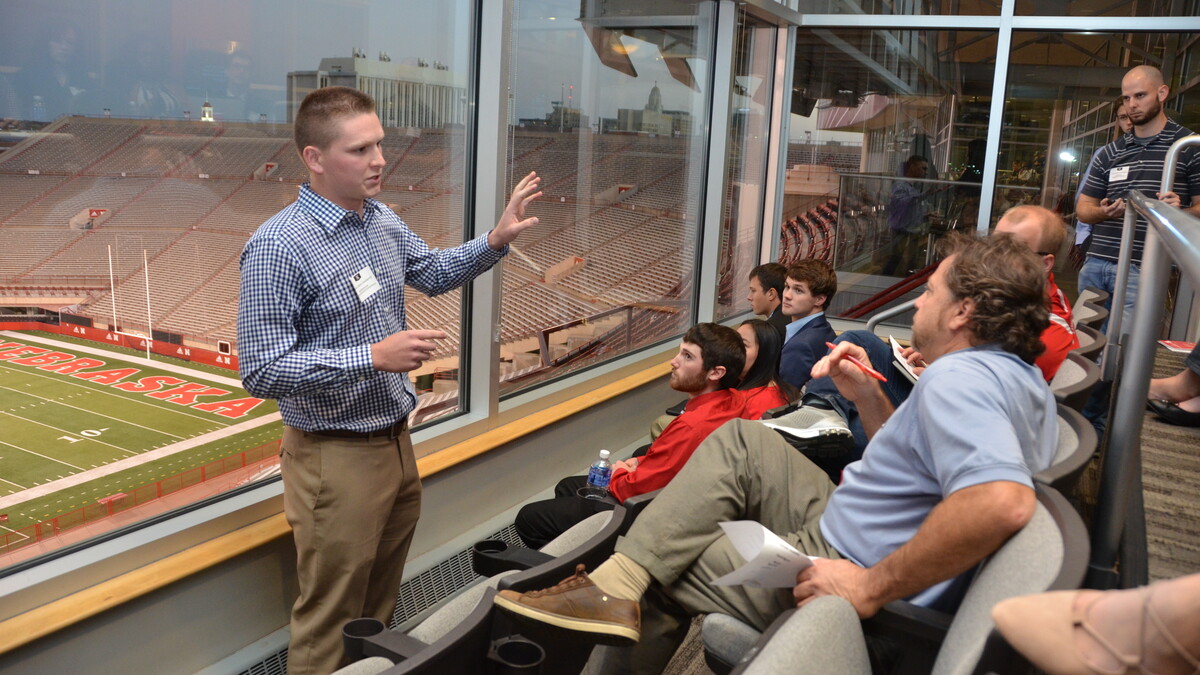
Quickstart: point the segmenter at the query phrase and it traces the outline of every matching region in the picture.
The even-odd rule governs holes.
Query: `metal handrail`
[[[915,305],[915,299],[900,304],[872,315],[869,319],[866,326],[866,330],[874,333],[874,329],[884,320],[911,310]]]
[[[1200,219],[1162,202],[1130,190],[1126,200],[1126,235],[1132,238],[1135,210],[1148,220],[1137,296],[1131,316],[1127,345],[1111,343],[1115,333],[1109,328],[1110,348],[1105,354],[1105,366],[1120,367],[1118,384],[1110,412],[1087,586],[1094,588],[1131,587],[1147,583],[1148,572],[1141,484],[1141,437],[1143,411],[1151,377],[1158,333],[1163,315],[1171,258],[1193,283],[1200,283]],[[1178,139],[1167,152],[1160,192],[1170,192],[1180,152],[1186,147],[1200,144],[1200,134]],[[1128,270],[1132,245],[1126,247],[1123,242],[1118,268],[1118,281],[1112,301],[1111,320],[1120,321],[1125,285],[1119,272]],[[1122,563],[1119,577],[1114,570],[1120,554]]]

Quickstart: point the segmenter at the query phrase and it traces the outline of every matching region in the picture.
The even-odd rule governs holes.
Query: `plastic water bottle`
[[[611,475],[610,451],[603,449],[599,453],[599,457],[590,467],[587,479],[587,485],[579,491],[580,496],[592,499],[605,499],[608,495],[608,486]]]
[[[610,453],[606,448],[599,451],[599,458],[590,466],[587,482],[589,487],[607,490],[611,474],[611,462],[609,461]]]

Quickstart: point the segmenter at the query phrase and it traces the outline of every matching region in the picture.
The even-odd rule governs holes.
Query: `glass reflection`
[[[1014,33],[1001,139],[996,192],[991,222],[993,226],[1005,209],[1023,203],[1035,203],[1060,213],[1072,228],[1070,242],[1081,245],[1060,253],[1056,260],[1056,280],[1070,298],[1075,296],[1077,277],[1088,243],[1088,228],[1074,218],[1076,194],[1096,150],[1120,134],[1117,117],[1122,78],[1131,66],[1145,62],[1162,68],[1171,91],[1165,106],[1169,118],[1194,129],[1194,118],[1186,115],[1188,99],[1195,100],[1196,80],[1193,61],[1177,51],[1193,36],[1182,33],[1062,33],[1023,31]],[[1164,59],[1155,54],[1173,55]]]
[[[739,12],[739,25],[735,46],[734,81],[730,104],[730,127],[728,169],[721,224],[723,244],[719,252],[716,318],[723,319],[747,310],[748,274],[759,262],[767,167],[774,69],[775,29]]]
[[[581,3],[565,0],[520,3],[517,9],[511,87],[514,91],[508,152],[511,179],[536,169],[542,176],[545,196],[530,207],[540,224],[523,234],[505,263],[501,331],[501,392],[506,394],[679,334],[692,320],[695,244],[698,240],[708,101],[708,61],[712,46],[712,3],[663,1],[652,3]]]
[[[913,297],[933,261],[935,240],[951,229],[973,229],[978,219],[984,143],[986,135],[996,37],[992,32],[821,29],[798,31],[791,110],[791,133],[779,259],[785,265],[807,257],[830,261],[839,272],[839,289],[830,313],[847,318],[861,318]]]

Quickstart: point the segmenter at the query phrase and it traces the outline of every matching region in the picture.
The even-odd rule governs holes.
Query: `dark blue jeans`
[[[866,351],[871,365],[887,379],[887,383],[881,383],[881,387],[894,406],[898,406],[908,398],[913,386],[908,379],[895,368],[890,345],[871,332],[864,330],[845,331],[835,339],[834,343],[849,342],[858,345]],[[810,380],[807,385],[806,392],[816,394],[836,402],[847,415],[847,422],[854,436],[856,455],[853,459],[860,459],[868,441],[855,404],[843,397],[829,376]]]

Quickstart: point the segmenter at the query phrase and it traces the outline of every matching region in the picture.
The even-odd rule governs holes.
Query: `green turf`
[[[21,356],[0,360],[0,483],[0,497],[132,457],[277,411],[274,401],[263,402],[244,416],[233,418],[75,376],[12,363]],[[120,493],[133,494],[135,489],[205,466],[208,473],[219,469],[212,462],[279,440],[282,426],[274,422],[238,433],[219,434],[210,442],[157,459],[150,459],[108,476],[100,477],[1,510],[10,519],[2,526],[14,530],[95,504],[97,499]],[[128,361],[107,346],[84,342],[88,347],[103,348],[111,354],[102,356],[77,352],[77,357],[104,360],[105,365],[86,368],[78,373],[134,367],[139,373],[112,382],[135,382],[147,376],[164,375],[223,390],[229,394],[197,397],[194,403],[208,403],[249,397],[243,389]],[[45,334],[23,333],[19,337],[0,340],[71,353],[71,349],[44,344],[38,339]],[[201,367],[185,361],[155,356],[154,360],[195,370],[205,370],[236,379],[236,373]],[[160,391],[180,386],[167,384]],[[44,336],[67,341],[59,336]]]

